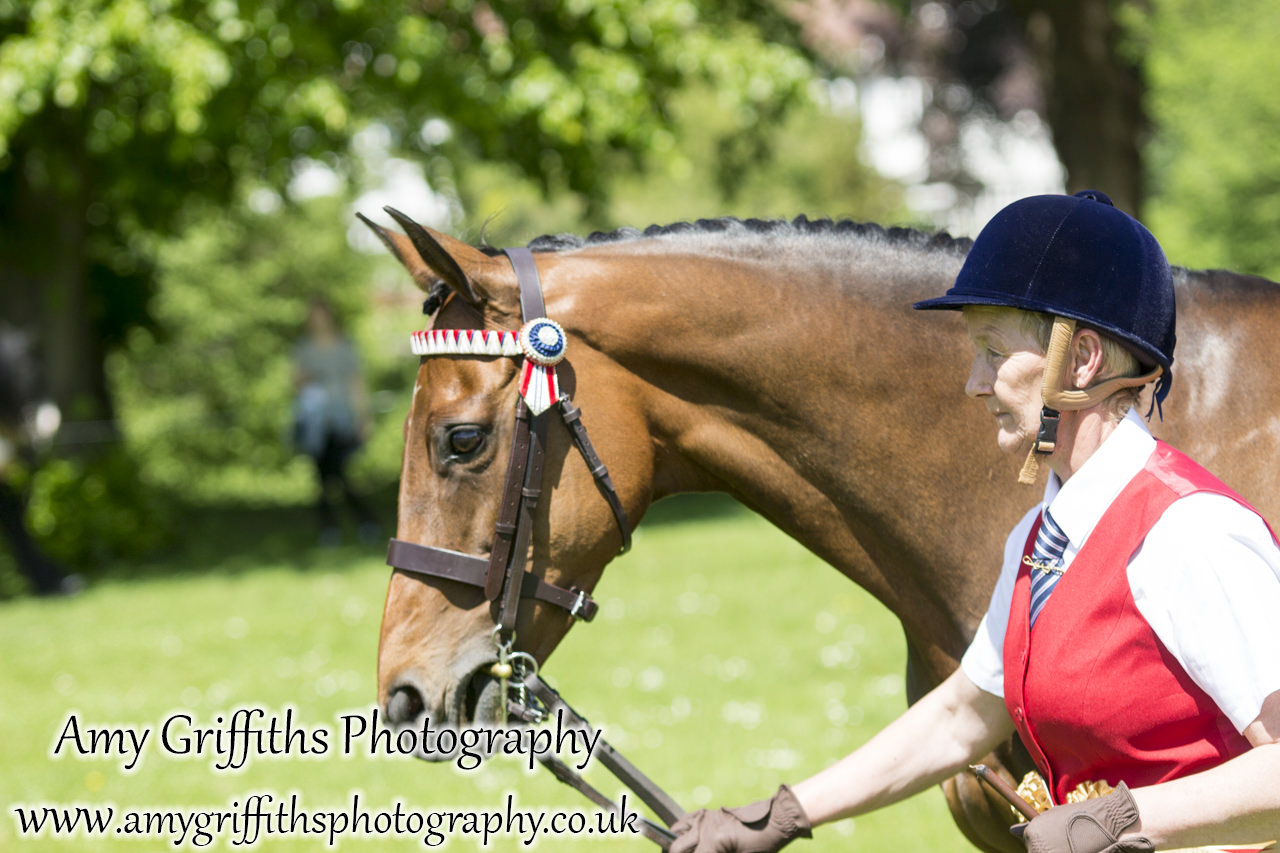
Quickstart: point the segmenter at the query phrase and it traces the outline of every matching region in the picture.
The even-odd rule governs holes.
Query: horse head
[[[508,598],[502,579],[486,574],[489,589],[456,579],[452,569],[426,574],[397,567],[386,595],[378,658],[378,698],[389,721],[405,724],[428,714],[434,723],[460,725],[505,718],[506,701],[495,664],[510,651],[542,663],[564,636],[575,618],[590,614],[583,606],[606,565],[630,534],[628,518],[638,520],[648,502],[643,485],[652,466],[649,435],[641,408],[628,398],[624,373],[590,346],[573,322],[574,294],[558,274],[555,256],[541,255],[535,268],[545,290],[545,315],[563,323],[566,357],[554,367],[561,399],[577,399],[620,487],[612,497],[599,484],[600,468],[573,450],[577,411],[571,403],[538,432],[536,425],[521,446],[517,413],[530,417],[519,389],[524,358],[494,351],[423,355],[405,423],[397,534],[390,562],[405,568],[413,558],[396,561],[397,548],[456,562],[476,572],[489,563],[499,540],[495,531],[506,526],[507,543],[526,595]],[[401,235],[368,223],[426,293],[431,332],[499,333],[503,345],[510,344],[526,319],[512,262],[425,228],[397,212],[389,211],[407,232]],[[526,446],[542,441],[541,473],[508,489],[514,465],[525,462]],[[524,534],[514,536],[500,503],[514,501],[527,516]],[[626,456],[612,450],[626,445]]]

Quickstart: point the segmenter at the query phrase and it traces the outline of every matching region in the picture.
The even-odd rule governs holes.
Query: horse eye
[[[453,455],[463,457],[472,455],[482,448],[485,438],[483,430],[475,426],[460,426],[449,431],[448,436],[449,449]]]

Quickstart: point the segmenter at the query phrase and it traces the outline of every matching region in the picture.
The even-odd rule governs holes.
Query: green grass
[[[588,809],[587,802],[543,771],[527,772],[512,759],[497,759],[476,770],[359,755],[257,761],[242,772],[215,772],[209,759],[178,760],[149,745],[139,769],[123,773],[116,758],[53,758],[50,751],[70,711],[94,726],[157,725],[179,710],[205,724],[234,707],[292,708],[302,726],[337,728],[339,714],[366,709],[373,700],[377,633],[387,575],[380,548],[311,549],[306,514],[267,510],[216,513],[192,523],[186,547],[149,564],[121,569],[70,600],[16,600],[0,604],[0,636],[5,662],[0,674],[0,801],[0,850],[174,850],[166,840],[18,838],[13,803],[113,803],[117,807],[221,806],[254,792],[299,793],[309,808],[341,808],[355,790],[370,807],[386,807],[398,798],[414,808],[498,808],[509,791],[520,807]],[[878,603],[761,520],[719,498],[689,497],[660,504],[637,533],[634,550],[609,568],[596,593],[603,609],[594,624],[576,626],[545,668],[546,678],[619,749],[688,807],[743,803],[770,794],[780,782],[799,780],[848,752],[903,710],[903,643],[897,623]],[[968,850],[935,790],[879,813],[821,829],[806,850]],[[608,839],[542,839],[537,849],[655,851],[644,839]],[[345,838],[343,850],[422,850],[417,839]],[[261,850],[312,850],[323,846],[315,837],[263,841]],[[622,790],[600,767],[587,775],[611,795]],[[498,851],[527,850],[518,838],[504,837],[491,844]],[[443,849],[476,850],[472,839],[454,839]]]

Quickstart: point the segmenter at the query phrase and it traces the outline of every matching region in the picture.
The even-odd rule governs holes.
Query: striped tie
[[[1030,621],[1033,626],[1036,619],[1062,575],[1063,569],[1063,555],[1068,539],[1054,520],[1046,507],[1033,549],[1031,560]]]

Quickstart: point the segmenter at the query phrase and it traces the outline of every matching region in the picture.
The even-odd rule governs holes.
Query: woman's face
[[[309,333],[314,336],[328,336],[336,330],[336,322],[332,311],[326,304],[319,302],[314,302],[309,305],[306,323],[306,327]]]
[[[1042,404],[1041,384],[1045,359],[1038,342],[1030,331],[1026,330],[1019,311],[1012,309],[975,307],[962,310],[967,331],[975,350],[975,356],[965,390],[967,395],[981,401],[996,418],[998,446],[1007,453],[1026,454],[1038,431]]]

